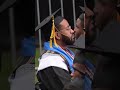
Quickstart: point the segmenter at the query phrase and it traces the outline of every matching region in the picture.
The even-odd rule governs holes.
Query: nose
[[[74,29],[74,32],[76,32],[76,26]]]
[[[74,29],[74,33],[76,36],[77,31],[76,26]]]
[[[72,28],[71,31],[72,34],[75,33],[75,32]]]

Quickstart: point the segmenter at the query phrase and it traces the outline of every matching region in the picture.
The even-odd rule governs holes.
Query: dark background
[[[13,7],[14,13],[13,12],[14,16],[13,15],[14,19],[14,28],[15,38],[16,50],[16,54],[17,54],[21,47],[21,40],[23,40],[23,38],[32,36],[36,33],[34,32],[35,24],[35,0],[16,0],[16,2],[11,5],[7,7],[1,12],[0,13],[0,90],[8,90],[10,89],[8,81],[8,77],[9,77],[11,72],[13,69],[12,61],[11,56],[12,55],[11,50],[11,42],[10,33],[10,29],[9,18],[10,20],[9,13],[9,8],[12,7]],[[6,2],[9,0],[0,0],[0,7]]]

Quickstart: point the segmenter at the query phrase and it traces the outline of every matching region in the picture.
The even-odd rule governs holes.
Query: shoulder
[[[65,64],[64,59],[58,54],[46,53],[42,55],[41,60],[39,57],[38,61],[39,59],[39,64],[38,71],[41,70],[42,70],[49,67],[53,66],[54,67],[58,67],[62,69],[64,69],[68,71],[67,65]]]
[[[10,75],[9,79],[10,85],[11,90],[34,90],[34,86],[33,82],[34,78],[34,65],[32,64],[25,64],[21,66],[16,70],[16,72],[15,76],[13,79]]]

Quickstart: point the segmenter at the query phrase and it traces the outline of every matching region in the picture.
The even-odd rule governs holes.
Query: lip
[[[74,41],[76,39],[75,35],[73,35],[72,38]]]
[[[75,37],[72,37],[72,39],[75,39]]]

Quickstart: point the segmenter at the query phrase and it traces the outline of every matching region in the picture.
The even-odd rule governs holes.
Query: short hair
[[[54,20],[55,26],[58,30],[61,28],[60,22],[61,23],[63,21],[64,17],[60,16],[56,16]]]

